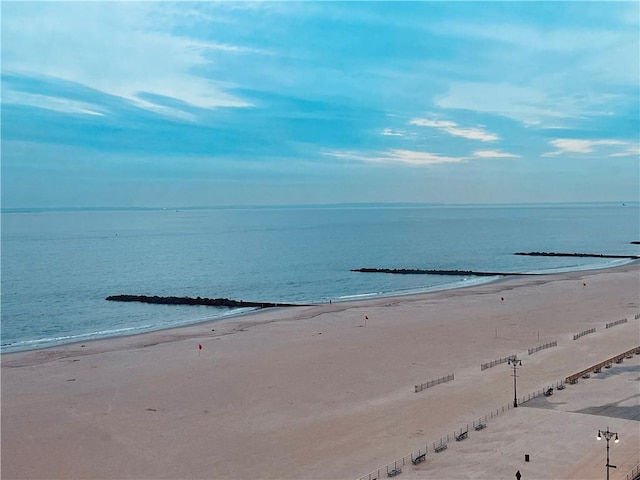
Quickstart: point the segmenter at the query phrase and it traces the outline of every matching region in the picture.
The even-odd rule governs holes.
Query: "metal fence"
[[[625,318],[612,322],[607,323],[605,328],[607,329],[620,324],[627,323],[627,318]]]
[[[539,351],[545,349],[557,346],[557,341],[554,341],[549,343],[532,348],[528,349],[528,354],[530,355]]]
[[[407,465],[417,465],[425,460],[430,448],[428,444],[418,450],[368,474],[359,478],[358,480],[377,480],[383,478],[383,476],[392,477],[402,473],[402,469]],[[590,368],[559,381],[549,386],[518,398],[519,405],[543,395],[551,389],[563,389],[566,383],[575,383],[578,377],[607,364],[614,362],[620,363],[622,359],[634,354],[640,355],[640,346],[637,347]],[[452,435],[443,436],[437,441],[431,443],[431,453],[436,454],[445,450],[452,439],[460,440],[465,439],[469,432],[469,423],[466,427],[455,430]],[[514,408],[511,402],[472,422],[472,427],[477,431],[484,429],[488,421]],[[415,392],[419,392],[432,386],[453,380],[454,373],[446,376],[415,386]],[[481,371],[499,364],[504,363],[511,359],[516,360],[516,354],[482,364]],[[628,473],[625,480],[640,480],[640,463]],[[529,355],[543,349],[557,346],[557,340],[529,350]],[[594,333],[597,329],[593,328],[574,335],[574,340],[590,333]],[[636,320],[640,318],[640,314],[635,315]],[[619,321],[611,323],[617,324],[625,322]]]
[[[515,360],[516,358],[516,354],[506,357],[498,359],[485,363],[481,364],[481,371],[493,367],[493,366],[507,362],[509,360]]]
[[[468,423],[466,426],[455,430],[453,433],[440,437],[439,440],[432,442],[431,445],[427,444],[422,448],[418,449],[417,453],[413,452],[370,473],[359,478],[358,480],[376,480],[386,477],[393,477],[402,473],[402,469],[406,466],[411,465],[417,465],[424,461],[429,453],[436,454],[441,452],[448,448],[448,444],[454,439],[458,441],[464,440],[470,432]],[[488,421],[496,417],[505,413],[514,408],[512,403],[508,403],[478,419],[473,421],[472,426],[477,431],[484,429],[487,425]],[[546,387],[524,396],[518,399],[518,404],[522,404],[532,399],[542,395],[550,387]],[[559,381],[554,384],[556,388],[564,382]]]
[[[454,380],[454,373],[447,375],[440,378],[423,383],[419,385],[415,385],[415,392],[417,393],[423,390],[439,384]]]
[[[591,328],[593,329],[589,329],[574,335],[573,338],[573,340],[575,340],[583,336],[593,333],[595,333],[596,329],[597,328]]]
[[[640,476],[640,464],[638,464],[626,475],[625,480],[637,480]]]

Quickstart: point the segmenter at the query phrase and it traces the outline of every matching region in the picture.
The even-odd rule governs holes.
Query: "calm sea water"
[[[453,276],[368,274],[349,271],[361,267],[476,270],[515,272],[532,272],[603,267],[622,262],[595,258],[559,258],[514,256],[515,251],[539,251],[640,254],[640,247],[629,242],[640,240],[640,213],[638,205],[604,204],[596,205],[568,205],[467,207],[435,206],[392,207],[331,207],[134,211],[15,212],[2,214],[2,352],[30,349],[93,338],[160,329],[239,313],[225,308],[150,305],[104,301],[107,295],[130,294],[217,297],[256,301],[287,302],[326,302],[380,295],[405,294],[437,288],[449,288],[492,279]]]

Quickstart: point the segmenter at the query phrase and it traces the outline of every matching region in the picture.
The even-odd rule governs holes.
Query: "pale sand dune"
[[[220,478],[224,479],[277,478],[355,479],[417,450],[513,400],[513,380],[508,366],[503,364],[481,372],[479,364],[515,353],[524,361],[518,377],[518,393],[526,394],[640,344],[640,321],[633,318],[639,311],[640,269],[637,263],[608,270],[517,278],[482,286],[399,298],[265,311],[226,321],[137,336],[2,356],[2,478]],[[447,451],[433,455],[419,468],[409,464],[398,478],[514,478],[515,465],[529,478],[600,478],[604,446],[590,442],[598,429],[614,425],[636,441],[639,422],[605,417],[522,406],[497,418],[484,432],[471,432],[465,442],[453,442]],[[602,392],[594,378],[557,393],[552,399],[598,399]],[[456,380],[416,393],[413,386],[454,372]],[[526,349],[555,340],[559,345],[529,356]],[[532,461],[521,468],[522,451],[544,460],[544,469]],[[569,442],[559,433],[566,421],[576,433]],[[605,323],[627,317],[628,323],[605,330]],[[595,327],[597,332],[573,341],[573,334]],[[623,375],[611,375],[607,385],[630,381]],[[598,473],[591,477],[581,471],[592,463]],[[637,410],[637,395],[625,401]],[[546,448],[557,441],[563,448]]]

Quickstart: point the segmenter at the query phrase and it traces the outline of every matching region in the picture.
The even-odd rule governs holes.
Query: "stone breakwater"
[[[539,275],[535,273],[509,272],[490,272],[467,270],[448,270],[432,269],[384,268],[366,268],[351,269],[352,272],[371,273],[405,274],[410,275],[416,274],[435,275],[470,276],[512,276]],[[533,251],[535,252],[517,252],[513,255],[530,256],[563,257],[587,257],[604,258],[631,259],[635,260],[640,259],[640,255],[615,255],[605,254],[583,253],[542,252]]]
[[[234,308],[261,308],[280,307],[303,306],[305,305],[282,303],[258,302],[240,301],[224,298],[179,297],[171,296],[167,297],[157,296],[135,295],[114,295],[106,297],[106,301],[135,302],[170,305],[198,305]]]
[[[640,259],[640,256],[636,255],[613,255],[605,254],[583,253],[569,253],[547,252],[517,252],[513,255],[536,256],[563,257],[584,257],[607,258],[621,258],[636,259]]]
[[[467,276],[509,276],[532,275],[536,275],[529,273],[507,272],[487,272],[467,270],[433,270],[411,269],[400,269],[378,268],[359,268],[357,269],[352,269],[351,272],[374,273],[407,274],[419,274],[442,275]]]

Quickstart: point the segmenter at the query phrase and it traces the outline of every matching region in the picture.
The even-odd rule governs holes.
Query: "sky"
[[[619,202],[640,200],[640,2],[165,2],[42,2],[2,0],[1,9],[1,158],[2,208],[126,206],[152,207],[412,202],[467,204],[563,202]]]

